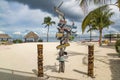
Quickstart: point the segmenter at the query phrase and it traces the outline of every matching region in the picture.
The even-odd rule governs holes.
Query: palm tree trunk
[[[99,39],[99,46],[102,46],[102,29],[100,29],[99,34],[100,32]]]
[[[47,37],[47,43],[49,40],[49,27],[48,25]]]
[[[90,39],[90,43],[92,40],[92,30],[90,30]],[[89,24],[89,29],[90,29],[90,25]]]
[[[90,31],[90,43],[92,40],[92,31]]]

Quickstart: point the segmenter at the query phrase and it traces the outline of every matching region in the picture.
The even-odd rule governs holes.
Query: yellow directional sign
[[[62,33],[56,33],[56,37],[59,38],[63,37],[65,35]]]
[[[58,49],[63,48],[71,45],[68,43],[64,43],[66,44],[58,45],[56,48]]]

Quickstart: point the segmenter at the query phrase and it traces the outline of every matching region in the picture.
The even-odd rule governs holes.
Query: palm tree
[[[115,13],[111,12],[111,8],[110,10],[109,8],[106,4],[105,6],[100,7],[90,12],[84,19],[82,23],[82,31],[83,33],[88,25],[89,27],[89,25],[93,27],[89,29],[89,31],[94,30],[98,30],[99,32],[99,37],[100,45],[99,43],[100,47],[102,44],[101,40],[102,42],[102,31],[104,28],[108,28],[109,26],[110,25],[114,23],[114,22],[110,20],[111,16]]]
[[[114,5],[118,7],[120,11],[120,0],[116,0],[116,2],[111,4],[111,1],[113,0],[78,0],[80,1],[80,5],[84,11],[86,10],[89,4],[87,4],[93,2],[95,4],[101,4]]]
[[[49,17],[45,17],[44,20],[43,24],[45,24],[45,28],[48,27],[47,34],[47,43],[49,39],[49,26],[52,26],[52,24],[55,24],[55,21],[51,21],[51,17],[47,16]]]

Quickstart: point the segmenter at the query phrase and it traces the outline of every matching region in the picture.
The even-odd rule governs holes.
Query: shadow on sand
[[[87,53],[82,53],[71,51],[66,51],[68,52],[68,56],[72,56],[83,55],[87,55]]]
[[[110,57],[115,58],[120,58],[118,53],[108,53],[107,55]]]
[[[2,68],[0,68],[0,80],[75,80],[77,79],[72,79],[61,77],[49,76],[51,75],[44,74],[45,77],[43,78],[37,77],[37,73],[38,73],[36,69],[31,70],[35,73],[33,73],[27,72],[14,70]],[[48,65],[48,67],[49,67],[49,66]]]
[[[109,59],[110,69],[112,74],[111,77],[112,75],[112,80],[120,80],[120,58],[118,54],[119,53],[108,53],[107,55],[111,58]]]
[[[88,74],[85,72],[83,72],[75,69],[72,71],[74,71],[81,74],[86,75]]]
[[[112,75],[110,76],[112,76],[112,80],[120,80],[120,58],[118,59],[110,59],[110,67]]]
[[[57,67],[60,65],[56,65],[56,63],[53,65],[45,65],[44,68],[44,72],[49,71],[47,70],[51,70],[53,72],[58,72]]]
[[[25,72],[23,71],[12,70],[10,69],[0,68],[0,80],[37,80],[37,78],[34,74],[34,73]]]
[[[103,45],[99,47],[106,48],[115,49],[115,46]]]

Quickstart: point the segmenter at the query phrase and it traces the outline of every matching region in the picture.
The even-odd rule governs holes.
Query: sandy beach
[[[56,59],[58,55],[58,51],[60,51],[56,49],[56,46],[59,45],[59,42],[46,42],[42,43],[26,43],[7,45],[0,45],[0,80],[9,80],[9,79],[13,74],[15,79],[16,80],[37,80],[32,78],[36,77],[37,67],[37,44],[43,44],[43,54],[44,58],[43,62],[44,68],[44,74],[48,76],[47,77],[46,80],[120,80],[120,59],[114,48],[114,46],[110,46],[104,45],[100,47],[99,47],[97,42],[92,43],[93,45],[94,43],[94,72],[95,78],[93,78],[93,79],[87,76],[87,64],[88,48],[88,44],[92,44],[91,43],[71,42],[70,41],[70,46],[66,48],[66,50],[68,53],[68,58],[65,63],[65,72],[63,73],[58,73],[58,67],[59,63]],[[55,79],[56,77],[60,79]],[[18,77],[19,79],[16,78]],[[9,77],[6,77],[7,76]]]

